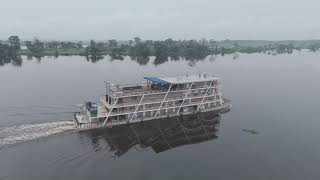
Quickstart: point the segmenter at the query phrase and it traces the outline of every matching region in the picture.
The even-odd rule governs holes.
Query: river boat
[[[76,126],[80,129],[87,129],[107,127],[111,127],[119,125],[172,117],[194,114],[204,112],[213,112],[222,113],[231,110],[231,101],[222,97],[221,85],[220,78],[206,73],[202,73],[197,75],[188,75],[173,77],[164,77],[148,76],[143,78],[147,81],[141,84],[113,85],[106,82],[106,94],[100,98],[100,103],[87,102],[82,105],[79,112],[74,113],[74,121]]]

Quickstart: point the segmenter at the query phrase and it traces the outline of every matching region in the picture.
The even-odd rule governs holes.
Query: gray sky
[[[22,39],[37,37],[44,39],[78,40],[97,39],[114,39],[126,40],[138,36],[144,39],[164,39],[170,37],[176,39],[207,38],[220,40],[225,39],[257,39],[274,40],[297,39],[320,39],[320,0],[60,0],[0,0],[0,38],[5,39],[10,35],[18,34]]]

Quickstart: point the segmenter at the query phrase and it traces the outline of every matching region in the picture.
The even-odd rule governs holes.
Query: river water
[[[145,65],[141,65],[127,57],[123,61],[107,58],[94,63],[88,62],[82,57],[74,56],[53,58],[45,57],[40,60],[29,60],[25,57],[20,67],[9,64],[0,67],[0,179],[23,179],[27,180],[46,179],[137,179],[221,179],[318,179],[320,175],[319,167],[320,161],[320,123],[319,119],[320,85],[320,54],[303,51],[287,55],[240,54],[239,58],[235,59],[230,55],[202,60],[195,63],[186,60],[170,61],[155,66],[152,60]],[[98,100],[98,97],[104,94],[104,81],[119,83],[141,82],[143,76],[151,75],[158,76],[171,76],[191,74],[197,74],[204,71],[222,78],[224,96],[232,100],[232,111],[213,119],[215,123],[201,128],[196,139],[190,139],[190,135],[179,141],[171,135],[178,132],[183,138],[184,129],[190,126],[176,119],[167,123],[161,122],[153,122],[125,127],[97,131],[79,132],[75,130],[71,121],[73,112],[78,110],[78,105],[87,100]],[[198,127],[200,122],[208,122],[195,118],[192,125]],[[252,129],[255,133],[250,133]]]

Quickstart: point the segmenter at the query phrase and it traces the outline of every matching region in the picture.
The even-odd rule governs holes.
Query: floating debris
[[[253,129],[242,129],[243,132],[249,133],[255,135],[259,134],[259,132]]]

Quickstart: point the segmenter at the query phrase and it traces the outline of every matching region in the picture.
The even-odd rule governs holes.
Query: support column
[[[201,102],[197,110],[198,111],[199,111],[203,103],[203,102],[207,95],[214,81],[211,81],[211,82],[208,88],[207,89],[205,94],[201,101]]]
[[[166,94],[159,107],[159,110],[158,108],[156,115],[155,113],[155,117],[158,115],[165,100],[170,91],[173,84],[170,84],[169,88]]]
[[[116,105],[119,98],[120,97],[117,97],[111,109],[109,109],[109,112],[105,120],[104,121],[103,126],[105,126],[107,121],[113,110],[115,106]]]
[[[192,82],[183,100],[177,112],[178,115],[179,113],[179,112],[185,101],[185,100],[187,97],[189,93],[192,88],[193,82]]]
[[[135,116],[138,109],[145,95],[143,94],[139,102],[139,103],[136,108],[133,115],[131,117],[129,121],[131,121],[134,117]]]

